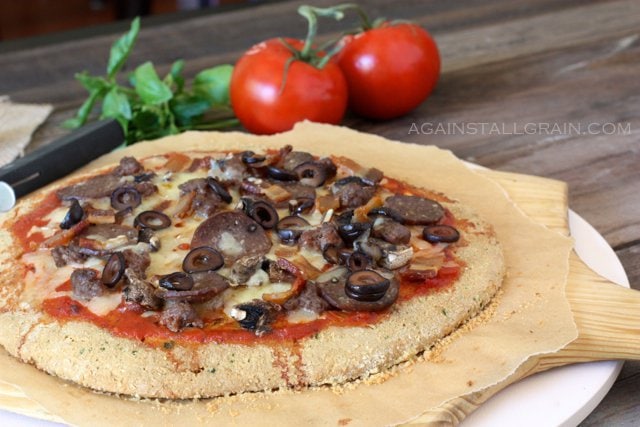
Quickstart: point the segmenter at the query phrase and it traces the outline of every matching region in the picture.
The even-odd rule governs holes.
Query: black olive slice
[[[224,265],[224,260],[221,254],[216,250],[210,247],[202,246],[193,249],[187,254],[183,261],[182,268],[186,273],[194,273],[208,271],[216,271]]]
[[[81,221],[81,220],[84,215],[84,211],[77,199],[72,199],[70,207],[65,216],[60,224],[60,229],[69,229],[74,225]]]
[[[207,183],[212,190],[226,203],[231,203],[232,197],[228,191],[216,179],[212,177],[207,177]]]
[[[366,214],[371,217],[376,216],[382,216],[390,218],[397,222],[404,223],[403,218],[399,214],[392,210],[385,207],[381,207],[377,208],[373,208]]]
[[[134,176],[134,181],[135,183],[139,183],[149,181],[156,175],[154,172],[145,172]]]
[[[352,244],[359,236],[371,227],[371,223],[354,222],[356,223],[349,223],[338,226],[338,232],[340,236],[344,241],[348,245]]]
[[[354,272],[367,269],[372,265],[372,259],[367,255],[361,252],[357,251],[351,254],[347,260],[346,264],[350,271]]]
[[[164,288],[168,290],[179,291],[187,291],[193,288],[194,284],[193,278],[188,274],[181,272],[175,272],[160,278],[159,283],[160,287]]]
[[[335,214],[332,216],[332,220],[337,226],[342,225],[349,224],[352,220],[354,213],[355,212],[351,209],[349,210],[345,210],[345,211],[338,214],[333,213]]]
[[[245,151],[241,153],[241,159],[245,164],[250,165],[255,165],[262,162],[266,160],[266,156],[259,155],[252,151]]]
[[[289,212],[293,215],[297,215],[305,213],[310,211],[314,208],[315,204],[315,200],[313,198],[302,197],[290,200],[288,204]]]
[[[345,291],[349,291],[350,294],[355,295],[354,299],[361,300],[359,296],[383,294],[381,296],[390,288],[390,281],[375,271],[371,270],[366,269],[354,272],[349,275],[346,280]]]
[[[112,288],[120,281],[124,274],[125,268],[125,259],[123,254],[119,252],[115,252],[109,257],[103,270],[101,279],[103,284],[108,287]]]
[[[132,214],[134,208],[130,207],[130,206],[116,212],[115,215],[115,222],[118,224],[122,223],[123,219]]]
[[[357,301],[368,302],[372,302],[377,301],[383,298],[385,294],[385,292],[366,294],[359,294],[355,293],[348,288],[345,287],[345,294],[349,297]]]
[[[156,211],[151,210],[149,211],[145,211],[141,213],[135,218],[134,222],[134,226],[141,228],[149,228],[153,230],[158,230],[166,228],[171,225],[171,220],[168,216],[163,213]]]
[[[352,183],[356,183],[362,186],[371,186],[368,182],[357,176],[349,176],[345,177],[335,181],[334,185],[339,186],[343,186]]]
[[[297,176],[301,184],[316,187],[323,185],[327,178],[327,169],[325,165],[319,162],[312,161],[308,162],[305,162],[295,167],[294,172]]]
[[[329,245],[323,250],[322,255],[323,253],[323,258],[328,262],[332,264],[340,264],[340,257],[339,248],[333,245]]]
[[[391,306],[397,299],[399,292],[399,283],[395,278],[387,280],[388,288],[383,292],[380,291],[371,293],[353,292],[353,286],[347,293],[346,286],[346,280],[345,276],[334,276],[330,280],[320,281],[321,275],[318,279],[317,285],[322,297],[332,306],[340,310],[349,311],[378,311],[383,310]],[[360,272],[352,273],[350,277],[371,270],[364,270]],[[337,272],[341,268],[346,272],[343,266],[338,268]],[[380,284],[378,289],[385,289]],[[368,291],[376,290],[375,286]],[[359,279],[355,285],[362,282]],[[379,279],[376,276],[376,283]],[[379,299],[380,294],[383,294]],[[327,275],[328,272],[323,274]],[[378,298],[375,300],[371,299]]]
[[[261,200],[256,200],[251,202],[247,210],[248,216],[251,218],[264,228],[269,229],[275,227],[278,222],[278,214],[276,210],[272,205],[265,201]]]
[[[278,168],[274,166],[266,166],[267,175],[271,178],[280,181],[298,181],[298,175],[292,172],[285,169]]]
[[[458,230],[453,227],[446,225],[434,225],[430,226],[426,226],[423,230],[423,238],[427,241],[431,243],[453,243],[458,241],[460,237]]]
[[[283,243],[288,244],[294,244],[300,236],[310,225],[305,219],[297,216],[287,216],[280,220],[276,226],[276,230]]]
[[[111,195],[111,206],[115,209],[119,211],[129,207],[134,208],[140,205],[142,199],[141,195],[135,188],[131,187],[120,187],[113,191]]]

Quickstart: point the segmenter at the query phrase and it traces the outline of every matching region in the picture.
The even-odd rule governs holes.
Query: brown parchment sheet
[[[377,167],[392,177],[405,180],[415,185],[439,191],[471,207],[493,226],[504,249],[507,271],[502,294],[491,319],[456,337],[438,352],[438,357],[428,358],[398,369],[398,373],[383,381],[346,387],[337,391],[326,388],[292,392],[261,393],[209,400],[181,402],[136,401],[92,392],[49,376],[2,353],[0,357],[0,380],[17,386],[30,398],[42,405],[47,411],[73,425],[275,425],[362,426],[391,425],[409,421],[453,398],[484,389],[505,379],[530,356],[556,352],[578,336],[570,307],[564,292],[568,271],[568,260],[573,241],[530,220],[517,208],[498,184],[475,173],[449,152],[434,147],[400,143],[345,128],[301,122],[293,131],[275,136],[259,137],[241,133],[187,133],[137,145],[107,155],[87,166],[84,170],[115,162],[125,154],[144,156],[168,151],[278,148],[285,144],[320,155],[345,155],[364,165]]]

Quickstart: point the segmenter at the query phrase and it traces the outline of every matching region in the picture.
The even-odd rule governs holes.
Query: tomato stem
[[[344,10],[353,8],[355,4],[345,4],[327,8],[319,8],[307,5],[303,5],[298,8],[298,13],[308,21],[308,32],[303,47],[297,55],[300,60],[310,63],[315,66],[321,68],[327,63],[326,56],[318,60],[317,52],[313,48],[314,43],[317,35],[318,23],[318,17],[327,17],[340,20],[344,17]],[[336,51],[331,56],[335,55]]]

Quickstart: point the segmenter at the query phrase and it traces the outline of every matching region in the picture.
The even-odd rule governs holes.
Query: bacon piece
[[[66,246],[77,236],[85,229],[91,224],[87,220],[83,220],[66,230],[62,230],[42,242],[41,247],[46,248],[52,248],[58,246]]]

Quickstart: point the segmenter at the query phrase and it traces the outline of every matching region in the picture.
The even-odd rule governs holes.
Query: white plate
[[[463,422],[464,427],[490,427],[506,425],[529,426],[575,426],[585,418],[605,396],[614,382],[622,366],[622,362],[611,362],[607,361],[568,366],[535,375],[510,386],[489,400]],[[615,253],[600,234],[581,217],[570,210],[569,215],[570,230],[575,240],[576,250],[581,259],[596,272],[613,282],[629,287],[628,279],[622,266]],[[57,426],[60,424],[46,422],[0,410],[0,425],[39,427]]]
[[[606,361],[567,366],[538,374],[520,381],[506,388],[486,402],[461,424],[465,427],[492,427],[502,425],[515,425],[519,427],[558,426],[575,426],[587,417],[604,397],[615,381],[622,367],[622,362]],[[613,282],[629,287],[629,283],[623,267],[615,253],[605,240],[596,230],[577,214],[570,210],[569,215],[570,230],[575,240],[576,251],[582,260],[597,273]]]

